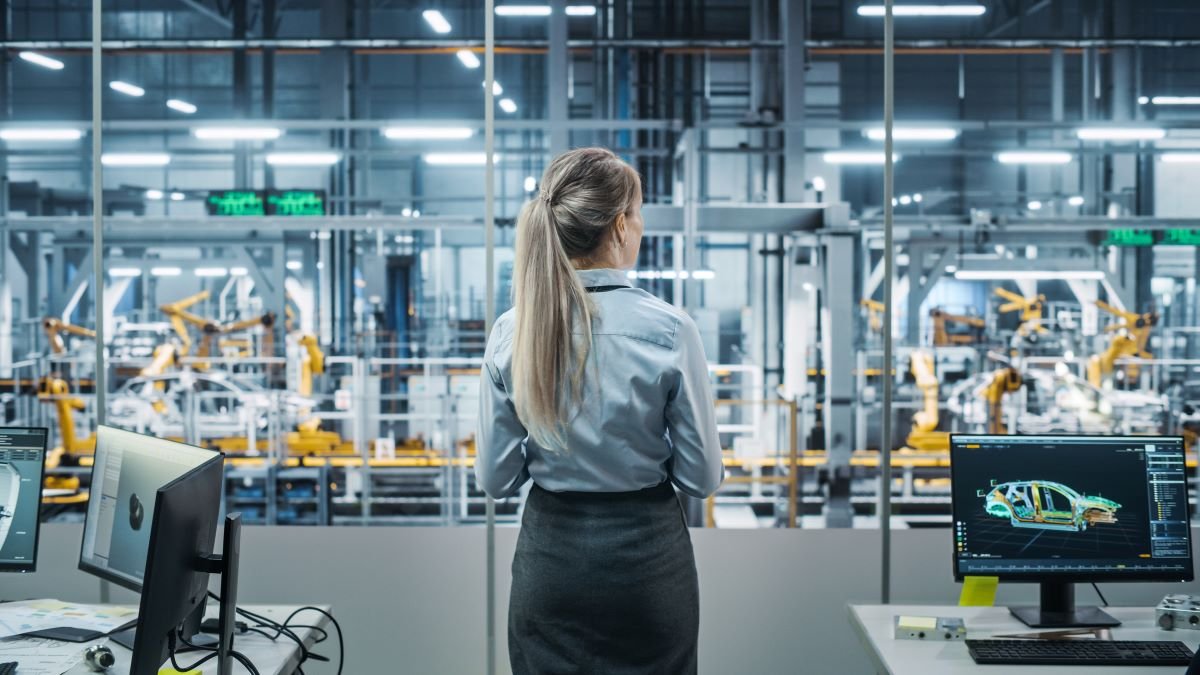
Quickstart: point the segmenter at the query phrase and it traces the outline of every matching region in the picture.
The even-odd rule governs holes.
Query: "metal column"
[[[825,517],[827,527],[848,528],[852,526],[853,508],[850,500],[851,456],[856,442],[853,436],[854,396],[855,332],[859,323],[857,313],[858,305],[856,263],[858,244],[856,234],[831,234],[824,237],[824,296],[822,304],[822,349],[825,373],[824,412],[825,441],[828,460],[828,492]]]
[[[570,148],[569,131],[565,124],[568,118],[568,77],[569,53],[567,49],[568,30],[566,10],[566,0],[550,0],[551,14],[549,18],[549,51],[547,57],[546,76],[547,74],[546,89],[550,152],[551,156],[556,156]]]
[[[784,34],[783,63],[784,119],[788,126],[785,135],[785,159],[783,183],[783,201],[794,202],[804,201],[805,191],[805,133],[803,126],[805,119],[806,59],[805,36],[805,0],[783,0],[782,12]]]

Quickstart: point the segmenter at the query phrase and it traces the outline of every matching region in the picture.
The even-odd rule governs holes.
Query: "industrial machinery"
[[[93,330],[71,324],[53,317],[43,318],[42,326],[53,354],[63,354],[67,352],[67,345],[63,335],[69,335],[94,340],[97,334]]]
[[[882,334],[883,322],[883,317],[885,309],[885,305],[881,302],[867,298],[860,299],[860,306],[864,308],[868,317],[868,327],[871,333],[878,334]]]
[[[983,342],[983,331],[987,323],[980,317],[951,313],[935,308],[929,314],[933,324],[933,345],[937,347],[961,345],[973,345]],[[966,330],[951,330],[951,326],[961,326]]]
[[[949,433],[937,431],[939,420],[939,381],[936,374],[933,354],[924,350],[915,350],[910,357],[910,369],[916,384],[922,395],[923,408],[913,415],[912,428],[907,438],[907,446],[917,450],[947,452],[949,448]]]
[[[194,343],[189,328],[189,324],[201,330],[206,336],[219,331],[219,324],[189,311],[191,307],[208,299],[211,294],[207,291],[203,291],[174,302],[161,305],[160,310],[168,317],[180,344],[178,352],[179,356],[188,356]],[[207,350],[200,355],[207,356]]]
[[[75,463],[79,456],[93,454],[95,446],[95,435],[91,434],[81,439],[77,435],[74,412],[86,410],[86,402],[72,395],[68,382],[65,379],[52,375],[39,380],[37,396],[40,401],[53,405],[56,413],[61,443],[61,447],[56,449],[58,454],[65,463]]]
[[[1096,301],[1097,306],[1118,318],[1119,322],[1106,327],[1105,332],[1114,333],[1105,352],[1091,356],[1087,366],[1087,375],[1089,383],[1098,387],[1103,386],[1111,388],[1115,365],[1119,359],[1133,357],[1145,359],[1153,357],[1147,348],[1153,328],[1158,324],[1159,316],[1157,312],[1138,313],[1121,310],[1104,301]],[[1125,372],[1130,380],[1137,380],[1140,370],[1137,364],[1126,365]]]
[[[994,293],[1008,301],[998,306],[998,311],[1002,313],[1020,312],[1020,325],[1018,329],[1018,335],[1023,336],[1034,334],[1046,333],[1047,330],[1043,324],[1043,313],[1046,296],[1042,294],[1026,297],[1003,288],[999,287],[994,289]]]

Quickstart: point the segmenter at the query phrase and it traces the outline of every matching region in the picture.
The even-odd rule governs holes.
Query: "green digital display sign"
[[[269,191],[267,198],[268,214],[281,216],[313,216],[326,215],[324,192],[309,190],[288,190],[286,191]]]
[[[256,191],[230,190],[211,192],[206,201],[206,205],[209,215],[224,216],[261,216],[266,215],[263,193]]]
[[[1110,246],[1135,247],[1152,246],[1155,242],[1154,234],[1151,230],[1137,229],[1115,229],[1108,231],[1107,237],[1102,244]]]
[[[208,215],[233,217],[244,216],[277,216],[286,217],[309,216],[320,216],[326,214],[326,198],[324,190],[225,190],[210,192],[206,202]]]
[[[1200,246],[1200,229],[1171,229],[1165,231],[1161,242],[1162,245],[1184,246]]]

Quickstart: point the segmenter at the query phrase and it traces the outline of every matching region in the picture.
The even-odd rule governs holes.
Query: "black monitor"
[[[969,576],[996,576],[1005,581],[1041,583],[1041,607],[1009,608],[1018,619],[1033,627],[1114,626],[1120,623],[1095,607],[1075,607],[1074,582],[1184,582],[1193,580],[1188,491],[1183,439],[1179,437],[1060,435],[956,435],[951,436],[951,455],[954,569],[956,581]]]
[[[0,572],[35,572],[40,520],[41,493],[47,446],[48,432],[46,428],[0,427]]]
[[[106,426],[99,425],[79,565],[80,569],[135,591],[141,590],[153,523],[156,493],[161,488],[199,467],[221,457],[220,453],[180,443],[134,433]]]
[[[219,515],[223,476],[223,456],[219,455],[157,490],[153,508],[154,513],[130,669],[130,675],[156,675],[174,650],[184,648],[179,638],[187,639],[194,635],[206,604],[209,573]]]

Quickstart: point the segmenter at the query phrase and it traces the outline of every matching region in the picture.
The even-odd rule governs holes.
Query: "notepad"
[[[958,606],[994,606],[999,580],[997,576],[967,576],[964,580]]]

